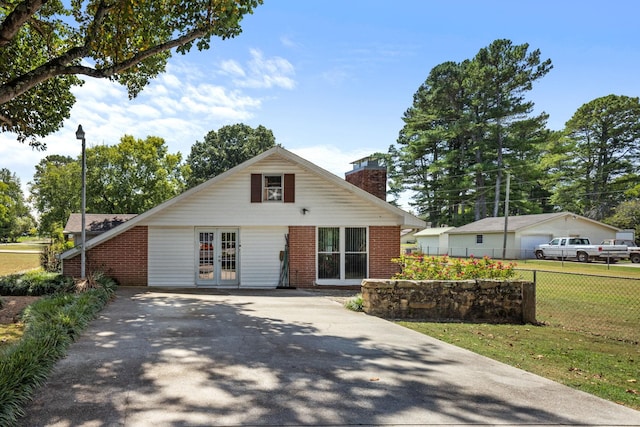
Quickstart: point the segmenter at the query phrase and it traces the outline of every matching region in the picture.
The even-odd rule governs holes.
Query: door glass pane
[[[220,279],[223,281],[232,280],[236,279],[236,232],[220,232],[221,253],[221,275]]]
[[[199,265],[198,276],[200,280],[214,280],[215,276],[215,272],[214,265],[215,267],[214,244],[214,233],[208,232],[199,232]]]
[[[367,273],[367,243],[366,228],[360,227],[356,228],[348,227],[345,230],[345,279],[361,279],[366,277]]]

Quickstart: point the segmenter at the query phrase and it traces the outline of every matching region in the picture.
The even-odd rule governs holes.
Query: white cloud
[[[238,62],[234,60],[224,60],[220,66],[223,74],[239,77],[245,77],[246,73]]]
[[[255,88],[259,89],[266,88],[278,87],[286,89],[293,89],[296,85],[296,81],[292,78],[295,74],[295,70],[292,64],[284,58],[280,57],[265,58],[261,51],[253,48],[250,52],[251,58],[247,65],[249,71],[245,71],[236,61],[226,61],[221,65],[224,73],[239,76],[233,80],[235,85],[242,88]]]

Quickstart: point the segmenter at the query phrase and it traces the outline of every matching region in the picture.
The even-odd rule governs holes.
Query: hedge
[[[95,286],[78,293],[65,293],[59,292],[40,299],[26,309],[23,318],[25,325],[25,331],[20,341],[0,351],[0,425],[16,425],[19,418],[24,415],[24,406],[31,400],[36,389],[43,384],[57,361],[65,355],[69,346],[96,316],[113,296],[116,288],[114,280],[104,277],[98,277]]]

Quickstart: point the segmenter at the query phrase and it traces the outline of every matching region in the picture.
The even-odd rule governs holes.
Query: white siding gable
[[[370,224],[383,225],[400,225],[402,219],[388,210],[376,205],[306,169],[280,156],[270,156],[216,183],[147,218],[144,223],[151,226],[255,226],[263,225],[278,226],[303,225],[326,226],[337,225],[365,226]],[[295,203],[272,202],[250,203],[250,178],[252,173],[266,174],[295,173]],[[307,210],[306,214],[301,213],[303,208]]]

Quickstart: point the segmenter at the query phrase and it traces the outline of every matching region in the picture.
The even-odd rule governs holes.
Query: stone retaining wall
[[[535,285],[531,282],[518,280],[514,281],[484,280],[439,281],[384,280],[366,279],[362,281],[363,310],[368,314],[386,318],[401,319],[419,319],[445,321],[449,320],[500,323],[535,323]]]

